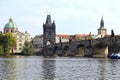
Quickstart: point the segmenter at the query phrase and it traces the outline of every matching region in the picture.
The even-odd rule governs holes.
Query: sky
[[[13,17],[12,18],[14,23],[15,22],[16,23],[19,30],[19,31],[23,32],[28,31],[26,32],[30,33],[31,37],[33,37],[36,35],[43,34],[43,22],[44,24],[46,20],[46,16],[49,14],[51,15],[52,21],[55,20],[56,26],[56,33],[59,34],[89,34],[90,32],[93,34],[97,35],[97,30],[100,26],[100,21],[102,16],[103,16],[104,22],[104,27],[108,30],[107,33],[109,34],[111,33],[111,29],[113,29],[115,34],[120,34],[120,0],[0,0],[0,29],[2,32],[5,25],[9,20],[9,18]]]

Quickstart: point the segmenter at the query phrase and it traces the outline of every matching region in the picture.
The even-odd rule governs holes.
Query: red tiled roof
[[[69,39],[70,37],[70,35],[66,34],[58,34],[55,36],[62,38],[64,38]]]

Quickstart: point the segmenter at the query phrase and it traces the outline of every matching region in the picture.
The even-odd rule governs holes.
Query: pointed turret
[[[102,16],[100,24],[100,28],[104,27],[104,23],[103,16]]]
[[[46,24],[52,24],[51,17],[51,15],[47,15]]]

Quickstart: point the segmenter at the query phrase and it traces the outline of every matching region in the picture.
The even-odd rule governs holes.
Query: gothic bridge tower
[[[43,25],[43,47],[45,47],[47,45],[55,44],[56,42],[56,28],[55,21],[52,22],[51,19],[51,15],[47,15],[46,23],[44,24]]]
[[[100,37],[105,37],[106,34],[107,36],[107,30],[104,26],[104,24],[103,15],[100,22],[100,28],[98,30],[98,35],[102,36]]]

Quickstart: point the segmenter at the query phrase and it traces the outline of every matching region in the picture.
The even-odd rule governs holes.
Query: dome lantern
[[[10,17],[9,22],[13,22],[12,17],[11,19]]]

